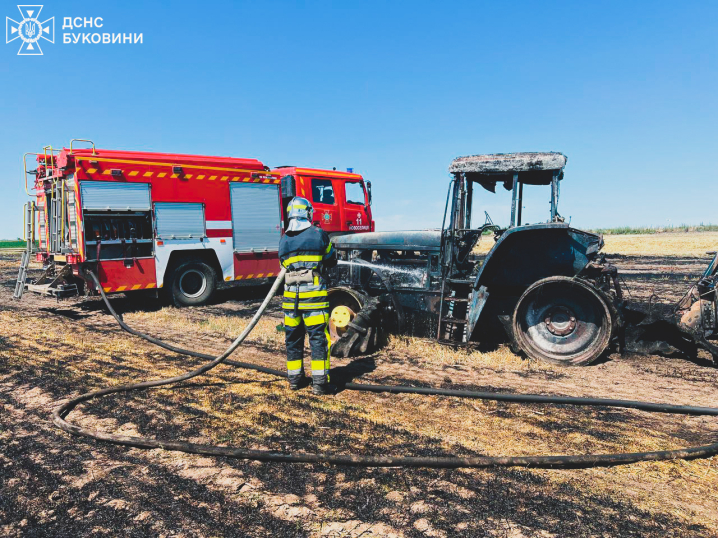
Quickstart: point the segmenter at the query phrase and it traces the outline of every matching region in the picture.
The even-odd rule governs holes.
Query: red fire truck
[[[106,293],[127,292],[166,293],[177,306],[204,304],[219,285],[270,278],[279,273],[278,244],[285,225],[285,207],[295,194],[316,201],[315,223],[333,234],[372,230],[370,187],[358,173],[288,167],[271,170],[255,159],[107,150],[72,147],[82,141],[74,140],[69,149],[53,150],[49,147],[39,154],[25,154],[36,156],[37,170],[25,170],[26,191],[36,200],[26,205],[26,234],[29,246],[20,268],[15,296],[19,298],[25,290],[61,297],[85,292],[96,293],[94,284],[85,277],[85,267],[95,271]],[[27,282],[26,273],[36,235],[39,242],[36,260],[44,263],[45,273],[34,282]],[[28,189],[28,176],[35,175],[34,188]]]

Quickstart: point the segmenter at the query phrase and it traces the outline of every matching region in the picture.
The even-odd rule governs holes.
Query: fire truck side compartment
[[[150,193],[150,185],[146,183],[127,183],[92,181],[80,181],[80,187],[85,235],[86,256],[88,261],[97,260],[98,246],[99,239],[99,260],[118,260],[153,257],[153,240]]]
[[[278,185],[241,183],[231,184],[231,199],[234,252],[277,252],[281,234],[282,212]]]
[[[158,239],[203,239],[207,236],[205,222],[204,205],[201,203],[185,203],[157,202],[155,205],[155,223],[156,235]]]

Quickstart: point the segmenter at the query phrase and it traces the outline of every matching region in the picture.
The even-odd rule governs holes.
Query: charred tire
[[[334,288],[329,291],[330,315],[329,330],[332,341],[331,350],[331,355],[337,357],[349,357],[369,353],[377,349],[383,340],[379,312],[380,301],[376,298],[372,298],[349,288]]]
[[[610,344],[612,329],[612,314],[610,308],[600,293],[589,284],[577,279],[565,277],[551,277],[536,282],[526,290],[519,300],[514,310],[512,326],[516,344],[528,357],[568,366],[587,365],[598,359]]]
[[[197,260],[187,260],[179,264],[171,273],[169,285],[170,299],[174,305],[179,307],[204,305],[210,300],[216,288],[217,283],[216,274],[213,268],[205,262]]]

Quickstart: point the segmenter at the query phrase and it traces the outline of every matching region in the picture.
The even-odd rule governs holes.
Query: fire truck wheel
[[[204,262],[197,260],[189,260],[180,263],[172,272],[170,287],[171,300],[177,307],[190,306],[199,306],[207,303],[213,294],[216,288],[216,275],[214,269]]]

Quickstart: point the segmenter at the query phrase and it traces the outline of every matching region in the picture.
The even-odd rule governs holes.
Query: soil
[[[13,536],[466,536],[545,537],[562,536],[718,536],[718,466],[714,459],[689,462],[644,463],[623,467],[565,471],[513,469],[464,470],[368,469],[314,465],[274,464],[125,448],[68,435],[51,424],[50,411],[67,397],[124,380],[158,378],[196,366],[199,362],[168,353],[122,332],[97,298],[54,299],[27,294],[20,303],[12,300],[17,257],[0,254],[0,535]],[[112,398],[79,408],[72,416],[74,421],[100,430],[285,451],[318,451],[416,455],[615,452],[706,444],[717,440],[718,422],[707,418],[649,414],[625,410],[565,408],[457,401],[449,398],[379,395],[346,391],[328,399],[290,392],[278,379],[222,366],[219,372],[180,388]],[[412,346],[397,338],[388,348],[365,358],[333,361],[335,380],[629,399],[715,407],[718,394],[718,371],[704,353],[691,357],[674,348],[664,355],[612,354],[590,367],[565,369],[520,360],[503,348],[489,353],[442,355],[444,349],[432,344]],[[164,325],[148,314],[163,307],[118,296],[112,302],[134,327],[179,345],[211,353],[220,351],[230,342],[228,336],[206,328],[206,319],[219,316],[250,318],[268,287],[224,290],[212,305],[183,310],[188,326]],[[697,258],[616,256],[609,259],[620,268],[630,301],[642,313],[655,308],[667,311],[704,269],[706,261]],[[277,338],[253,340],[233,358],[282,369],[285,363]],[[280,324],[279,300],[273,300],[268,316]]]

